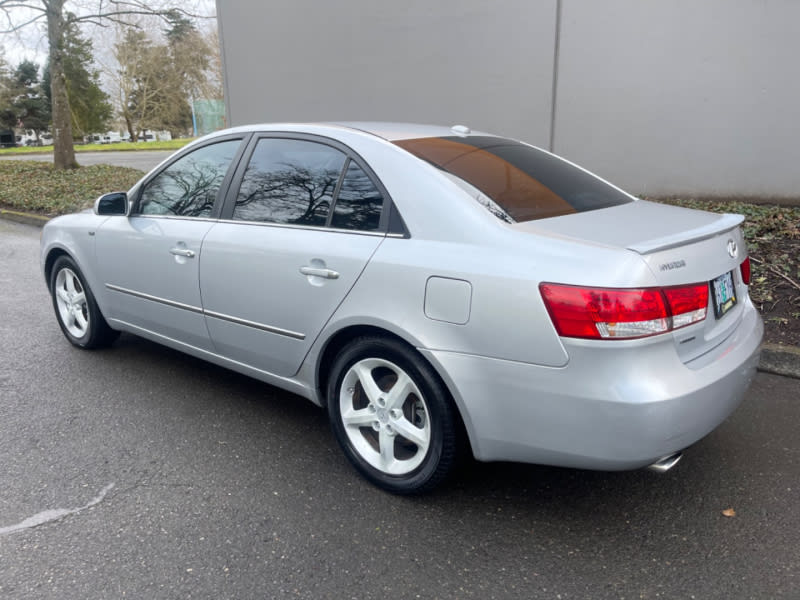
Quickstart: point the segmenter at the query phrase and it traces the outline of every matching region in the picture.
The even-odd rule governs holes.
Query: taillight
[[[596,339],[630,339],[660,334],[704,320],[706,316],[709,292],[707,283],[702,283],[664,288],[619,289],[613,288],[590,288],[550,283],[543,283],[539,285],[546,307],[560,336]]]
[[[666,297],[672,320],[672,329],[677,329],[704,320],[706,316],[709,293],[709,287],[707,283],[699,283],[686,286],[680,286],[665,288],[661,291]]]
[[[741,273],[742,281],[745,285],[749,285],[751,278],[751,268],[750,259],[748,255],[740,265],[740,269]]]

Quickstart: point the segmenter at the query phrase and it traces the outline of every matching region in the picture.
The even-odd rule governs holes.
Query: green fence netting
[[[225,115],[225,106],[223,100],[207,99],[193,101],[195,125],[197,135],[204,135],[218,130],[223,129],[227,126]]]

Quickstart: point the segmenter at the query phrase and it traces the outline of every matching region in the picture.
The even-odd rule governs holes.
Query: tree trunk
[[[124,118],[126,125],[127,130],[129,134],[129,142],[135,142],[136,140],[135,130],[132,122],[129,116],[126,114]]]
[[[48,35],[51,76],[52,115],[54,150],[54,168],[59,169],[69,169],[78,167],[74,153],[71,122],[71,114],[63,66],[63,41],[65,25],[63,11],[64,0],[46,0]]]

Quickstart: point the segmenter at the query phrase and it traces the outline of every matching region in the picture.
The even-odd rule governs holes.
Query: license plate
[[[711,281],[711,285],[713,293],[713,302],[716,319],[720,318],[736,305],[737,301],[735,291],[732,272],[727,272]]]

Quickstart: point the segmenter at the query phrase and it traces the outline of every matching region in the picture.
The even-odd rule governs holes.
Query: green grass
[[[92,144],[74,145],[75,153],[88,152],[134,151],[178,150],[196,138],[181,138],[168,141],[141,142],[137,143],[125,142],[110,144]],[[17,155],[51,153],[54,150],[52,146],[32,147],[24,147],[6,148],[0,149],[0,158],[4,155]]]
[[[94,165],[71,170],[56,170],[49,164],[36,161],[0,161],[0,205],[16,210],[32,212],[53,216],[77,211],[91,206],[98,196],[111,191],[127,190],[145,174],[137,169],[104,165]]]

